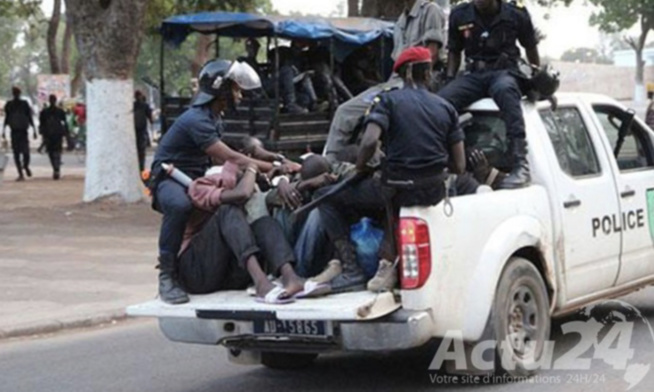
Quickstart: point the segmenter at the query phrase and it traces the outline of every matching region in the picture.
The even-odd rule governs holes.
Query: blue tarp
[[[337,43],[354,46],[364,45],[382,36],[391,39],[393,24],[379,20],[368,18],[332,18],[265,16],[246,13],[214,12],[206,12],[194,14],[174,16],[165,20],[161,27],[161,33],[167,42],[177,45],[181,44],[189,34],[196,32],[231,37],[263,37],[276,35],[281,38],[292,39],[324,40],[333,38]]]

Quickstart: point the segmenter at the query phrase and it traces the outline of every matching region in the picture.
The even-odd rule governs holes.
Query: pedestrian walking
[[[33,174],[29,168],[30,160],[29,142],[28,133],[29,127],[32,127],[35,140],[37,135],[33,120],[33,113],[29,103],[21,98],[21,89],[13,86],[12,91],[13,99],[6,103],[4,110],[5,112],[5,119],[2,131],[2,138],[6,141],[5,129],[8,125],[11,131],[11,145],[15,163],[18,173],[18,177],[15,181],[23,181],[24,177],[23,170],[29,178]]]
[[[41,111],[39,118],[41,133],[44,139],[44,143],[53,169],[53,179],[57,181],[60,177],[61,158],[63,147],[63,139],[69,132],[64,110],[57,106],[57,97],[54,95],[49,95],[49,106]]]

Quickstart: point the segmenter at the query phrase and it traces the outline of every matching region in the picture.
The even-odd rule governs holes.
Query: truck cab
[[[533,184],[520,190],[502,190],[446,199],[437,206],[402,208],[399,228],[400,286],[391,293],[354,292],[300,300],[288,305],[269,305],[258,303],[244,291],[228,291],[193,297],[186,305],[168,305],[158,300],[128,307],[128,315],[158,318],[161,331],[172,341],[226,346],[232,360],[243,363],[261,363],[273,367],[288,367],[308,363],[320,353],[335,351],[392,351],[418,347],[435,338],[453,337],[468,344],[491,338],[508,343],[496,346],[498,356],[507,354],[517,365],[505,371],[518,377],[535,373],[529,365],[540,360],[545,342],[549,337],[551,320],[597,301],[622,295],[654,283],[654,133],[634,113],[608,97],[586,94],[558,94],[558,108],[549,102],[523,103]],[[497,169],[505,169],[505,128],[495,103],[487,98],[466,109],[473,117],[466,131],[468,147],[480,148]]]

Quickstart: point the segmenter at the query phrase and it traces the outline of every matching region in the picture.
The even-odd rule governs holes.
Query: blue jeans
[[[158,186],[156,190],[156,199],[159,209],[163,215],[159,238],[159,255],[169,254],[177,257],[181,247],[186,226],[193,208],[190,198],[188,196],[184,187],[172,179],[164,179]]]
[[[333,248],[327,237],[327,233],[323,224],[319,210],[312,210],[303,225],[294,247],[296,263],[296,271],[299,276],[305,277],[314,276],[322,271],[332,257],[333,252]]]

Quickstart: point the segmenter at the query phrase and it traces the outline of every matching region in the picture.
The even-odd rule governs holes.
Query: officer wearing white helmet
[[[163,214],[159,240],[159,297],[167,303],[176,304],[188,302],[188,296],[180,286],[176,277],[179,253],[192,205],[185,188],[173,179],[166,176],[162,167],[162,163],[171,164],[194,179],[203,176],[212,159],[222,162],[228,161],[236,164],[243,169],[250,168],[254,171],[267,172],[273,169],[272,163],[252,159],[229,148],[221,139],[224,127],[221,114],[224,110],[237,105],[241,99],[241,91],[261,88],[261,82],[257,73],[247,63],[217,59],[209,62],[204,66],[199,75],[199,91],[193,101],[192,106],[177,119],[161,140],[155,155],[152,170],[153,181],[151,185],[154,207]]]

